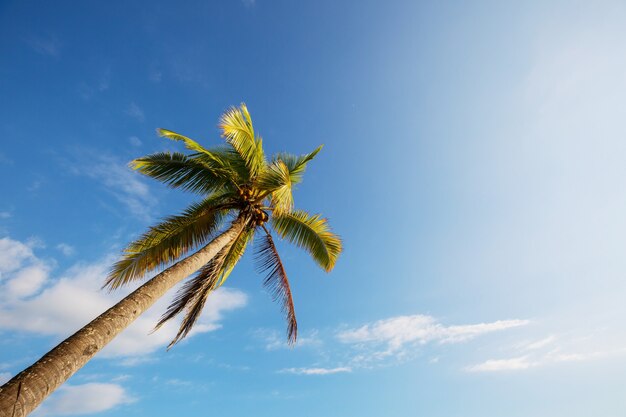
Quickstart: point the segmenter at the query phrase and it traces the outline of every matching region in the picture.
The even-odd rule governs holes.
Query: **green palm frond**
[[[224,262],[222,271],[220,272],[219,286],[223,285],[223,284],[231,273],[236,265],[244,254],[248,245],[254,239],[255,229],[252,227],[245,227],[235,239],[229,249]]]
[[[336,234],[332,233],[328,224],[327,219],[323,218],[318,214],[314,215],[309,215],[306,211],[299,210],[289,213],[276,214],[272,218],[272,225],[278,234],[289,241],[306,250],[312,257],[324,270],[328,272],[333,269],[337,259],[342,250],[342,243],[340,238]]]
[[[174,299],[155,327],[155,331],[165,323],[182,312],[185,311],[178,333],[168,346],[168,349],[181,340],[190,332],[201,313],[209,294],[214,290],[219,287],[220,274],[223,268],[230,246],[229,244],[221,250],[213,259],[200,269],[196,277],[186,282],[177,293]]]
[[[301,182],[307,163],[315,157],[322,147],[321,145],[311,153],[299,156],[285,153],[279,154],[273,160],[259,176],[255,184],[256,187],[266,194],[272,205],[276,214],[292,211],[294,206],[293,193],[293,186]]]
[[[276,213],[289,212],[293,209],[292,183],[288,166],[281,160],[276,160],[269,164],[259,177],[255,185],[260,190],[266,193]]]
[[[245,162],[240,155],[229,145],[211,148],[210,154],[194,154],[192,159],[204,165],[211,170],[215,170],[226,175],[233,184],[240,185],[249,182],[249,172]]]
[[[128,245],[121,259],[115,263],[104,285],[112,290],[142,277],[147,273],[170,264],[191,250],[207,242],[220,224],[225,212],[232,208],[232,203],[223,195],[216,195],[208,198],[187,208],[182,214],[168,217],[161,223],[152,227],[137,240]]]
[[[259,272],[268,272],[263,284],[269,289],[274,301],[280,302],[287,321],[287,332],[288,342],[291,344],[295,343],[297,336],[297,324],[293,299],[289,283],[284,266],[280,258],[272,237],[270,233],[265,229],[266,234],[257,250],[257,259]]]
[[[205,194],[220,190],[230,182],[232,175],[227,171],[217,166],[212,167],[207,164],[181,153],[161,152],[149,155],[131,161],[130,167],[147,176],[158,180],[173,188],[180,188],[184,190]],[[209,159],[204,153],[205,158]]]
[[[188,149],[197,152],[202,153],[206,153],[211,154],[208,150],[192,139],[185,136],[169,130],[160,128],[156,129],[158,135],[175,141],[182,141]]]
[[[177,335],[169,345],[168,349],[187,335],[195,323],[209,294],[222,285],[243,254],[248,243],[254,235],[254,228],[245,227],[230,243],[220,250],[215,257],[199,270],[197,276],[184,284],[180,289],[172,302],[155,327],[155,331],[165,323],[184,311],[187,311]]]
[[[297,184],[301,182],[307,163],[313,159],[320,151],[324,147],[321,145],[310,153],[299,156],[287,153],[281,153],[277,155],[277,159],[283,161],[287,167],[289,172],[290,179],[292,184]]]
[[[265,164],[265,158],[261,138],[255,137],[252,121],[246,106],[243,102],[239,108],[233,106],[225,112],[221,117],[219,126],[222,130],[223,136],[230,145],[240,154],[246,165],[249,174],[247,179],[253,179],[260,173]]]

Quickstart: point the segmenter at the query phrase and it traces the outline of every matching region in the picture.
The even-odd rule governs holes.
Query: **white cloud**
[[[0,301],[18,298],[27,297],[38,291],[44,284],[48,277],[51,267],[50,263],[37,258],[33,253],[33,248],[38,246],[38,241],[32,240],[26,244],[7,237],[0,239]]]
[[[5,238],[0,239],[0,279],[4,279],[4,275],[17,269],[20,268],[25,261],[35,259],[30,245],[5,237]]]
[[[2,288],[9,297],[27,297],[37,292],[44,284],[48,278],[49,268],[46,264],[40,261],[37,261],[32,265],[23,268],[18,271],[6,282]]]
[[[314,346],[321,346],[322,341],[317,330],[314,330],[303,335],[299,335],[296,344],[292,346],[288,343],[286,336],[273,329],[258,329],[254,334],[254,336],[262,340],[265,344],[265,350],[271,350],[284,349]]]
[[[134,118],[140,122],[143,122],[145,119],[144,111],[134,102],[131,102],[131,103],[126,111],[126,114]]]
[[[73,246],[63,243],[59,243],[56,247],[63,255],[67,256],[71,256],[75,253],[75,249]]]
[[[623,358],[626,354],[626,348],[619,339],[613,341],[605,340],[601,332],[597,332],[584,337],[577,337],[572,334],[561,336],[552,335],[529,343],[516,344],[512,346],[499,346],[498,351],[507,350],[512,357],[506,358],[489,359],[477,364],[465,367],[465,371],[474,372],[517,371],[539,367],[554,366],[561,364],[580,362],[615,359]]]
[[[526,345],[525,348],[527,350],[534,350],[541,349],[549,345],[554,343],[557,339],[556,336],[552,335],[542,339],[532,342]]]
[[[299,375],[325,375],[341,373],[348,373],[353,371],[350,367],[336,367],[334,368],[287,368],[279,371],[279,373],[287,373]]]
[[[1,212],[0,213],[0,219],[7,219],[12,217],[12,213],[7,211],[3,211]]]
[[[110,383],[88,383],[80,385],[64,385],[57,390],[42,404],[40,408],[32,414],[39,416],[52,416],[71,415],[90,414],[102,412],[124,404],[128,404],[135,401],[126,391],[121,385]]]
[[[112,305],[134,288],[129,288],[123,292],[108,293],[100,290],[113,259],[108,258],[103,261],[90,264],[78,263],[64,272],[56,279],[51,279],[46,275],[42,277],[40,271],[34,270],[24,261],[9,265],[12,271],[9,279],[0,290],[11,295],[0,304],[0,330],[25,332],[53,336],[57,341],[73,333]],[[174,295],[173,290],[149,309],[99,353],[99,357],[132,357],[152,352],[167,345],[177,332],[177,322],[166,323],[160,330],[150,334],[162,314]],[[244,306],[247,302],[246,295],[237,290],[222,288],[211,295],[198,322],[190,336],[218,329],[224,313]],[[20,253],[34,265],[42,263],[25,244],[9,239],[11,246],[4,245],[6,250]]]
[[[424,315],[413,315],[409,316],[400,316],[374,322],[355,329],[346,330],[339,333],[338,338],[342,343],[385,345],[389,354],[399,351],[409,344],[425,344],[429,342],[452,343],[460,342],[472,339],[480,335],[526,325],[529,324],[529,320],[502,320],[489,323],[483,323],[467,325],[444,326],[433,317]]]
[[[243,5],[248,8],[251,8],[255,6],[256,4],[256,0],[242,0]]]
[[[530,362],[526,356],[507,359],[491,359],[479,364],[467,367],[466,370],[470,372],[494,372],[501,371],[524,370],[537,365],[536,363]]]

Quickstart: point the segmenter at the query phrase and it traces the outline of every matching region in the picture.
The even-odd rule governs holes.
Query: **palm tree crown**
[[[143,277],[149,272],[165,267],[211,240],[226,224],[229,217],[244,223],[242,230],[190,279],[184,283],[156,327],[183,312],[180,329],[168,349],[187,335],[200,315],[209,294],[224,283],[258,231],[255,246],[259,270],[266,274],[264,284],[281,304],[287,320],[287,334],[289,343],[295,342],[297,335],[297,324],[292,296],[288,279],[268,225],[282,238],[306,250],[317,264],[327,272],[332,270],[342,249],[341,239],[330,230],[327,219],[294,208],[293,187],[301,181],[307,164],[320,151],[321,146],[308,154],[297,156],[285,153],[276,154],[269,162],[265,157],[261,138],[255,134],[250,115],[244,103],[226,111],[221,117],[219,126],[226,144],[208,150],[192,139],[166,129],[157,129],[158,134],[166,138],[182,142],[191,153],[159,152],[133,160],[130,166],[145,175],[163,182],[169,186],[201,194],[203,199],[186,208],[181,214],[165,218],[162,222],[152,227],[125,249],[123,256],[113,267],[105,284],[111,290]]]

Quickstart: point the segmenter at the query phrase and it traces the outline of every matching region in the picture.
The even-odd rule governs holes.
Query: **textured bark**
[[[234,222],[230,228],[194,254],[180,261],[157,275],[78,331],[55,347],[34,364],[17,375],[0,388],[0,417],[23,417],[30,413],[50,394],[78,370],[118,334],[128,326],[142,313],[171,288],[186,277],[193,273],[215,256],[219,250],[239,234],[246,222],[240,218]]]

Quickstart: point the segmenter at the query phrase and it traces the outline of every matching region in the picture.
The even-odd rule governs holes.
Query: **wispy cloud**
[[[149,70],[149,72],[148,76],[149,80],[155,83],[160,83],[162,80],[163,73],[162,72],[157,65],[152,65]]]
[[[129,106],[126,111],[127,115],[134,118],[140,122],[144,122],[145,118],[144,112],[142,108],[134,102],[131,102]]]
[[[430,344],[430,363],[437,363],[441,359],[436,353],[436,349],[441,349],[444,345],[465,342],[487,334],[528,325],[529,320],[501,320],[485,323],[458,325],[444,325],[432,316],[415,314],[417,315],[398,316],[373,322],[354,328],[343,329],[334,333],[334,338],[342,343],[324,343],[324,339],[317,330],[304,340],[305,344],[314,347],[312,351],[317,358],[314,366],[298,367],[283,369],[278,372],[308,375],[322,375],[343,372],[348,372],[401,363],[412,360],[427,349],[426,345]],[[266,350],[275,350],[285,346],[277,333],[265,331],[260,333],[263,337]]]
[[[591,344],[585,343],[586,338],[572,337],[571,335],[559,337],[551,335],[532,342],[519,344],[506,348],[511,356],[507,358],[493,358],[465,367],[467,372],[484,372],[517,371],[571,362],[579,362],[624,357],[626,353],[626,347],[613,347],[603,342]],[[591,339],[597,341],[601,338],[596,334]]]
[[[59,388],[38,410],[33,413],[34,416],[56,416],[98,413],[109,410],[121,405],[131,403],[136,400],[127,393],[125,389],[121,385],[112,383],[89,383],[80,385],[65,385]]]
[[[505,359],[491,359],[479,364],[473,365],[465,368],[469,372],[495,372],[502,371],[523,370],[537,365],[535,362],[531,362],[527,356],[520,357]]]
[[[142,145],[142,141],[136,136],[132,136],[130,137],[129,138],[129,142],[132,146],[137,147],[138,147]]]
[[[68,256],[72,256],[75,252],[75,248],[72,246],[65,243],[61,243],[56,246],[56,249],[60,251],[63,255]]]
[[[256,0],[241,0],[244,6],[248,8],[251,8],[255,6],[256,4]]]
[[[311,331],[298,337],[297,343],[293,346],[289,345],[285,336],[276,330],[270,329],[257,329],[254,333],[255,337],[262,340],[265,345],[265,350],[273,350],[293,348],[293,347],[297,348],[315,346],[319,346],[323,343],[318,331],[316,330]]]
[[[3,296],[0,305],[0,329],[7,331],[25,332],[52,336],[57,340],[68,336],[104,311],[133,289],[129,288],[122,292],[111,294],[100,290],[113,260],[111,256],[99,262],[87,264],[77,263],[56,278],[51,277],[45,263],[34,254],[32,248],[19,241],[4,238],[0,240],[0,270],[2,274],[0,282],[0,292]],[[99,357],[142,357],[166,345],[176,335],[177,322],[166,323],[159,331],[150,334],[175,292],[171,292],[156,303],[154,307],[141,316],[99,353]],[[241,308],[247,304],[247,296],[241,292],[223,287],[212,295],[191,335],[213,331],[221,327],[220,321],[226,312]]]
[[[70,172],[75,175],[88,177],[102,184],[107,192],[127,207],[130,212],[136,216],[145,220],[150,220],[153,208],[157,205],[157,200],[151,192],[147,184],[142,181],[139,175],[135,174],[124,162],[113,156],[93,151],[80,151],[73,161],[66,161],[65,165]]]
[[[284,373],[300,375],[327,375],[341,373],[348,373],[353,371],[350,367],[336,367],[334,368],[288,368],[277,371],[280,373]]]
[[[52,35],[47,37],[37,36],[32,36],[26,39],[26,41],[34,51],[38,53],[46,56],[55,57],[55,58],[60,56],[60,53],[62,44],[56,36]]]
[[[430,342],[447,343],[456,343],[469,340],[484,334],[500,331],[529,324],[529,320],[502,320],[486,323],[446,326],[437,321],[434,317],[425,315],[412,315],[410,316],[399,316],[367,324],[358,328],[345,330],[339,333],[337,337],[343,343],[357,344],[376,349],[379,356],[403,354],[407,348],[411,348],[416,345],[423,345]]]
[[[89,100],[99,93],[105,92],[110,88],[111,80],[111,67],[106,67],[95,80],[88,82],[81,82],[78,86],[78,92],[81,97],[85,100]]]
[[[3,211],[1,212],[0,213],[0,219],[7,219],[12,217],[12,213],[7,211]]]

